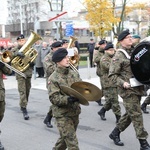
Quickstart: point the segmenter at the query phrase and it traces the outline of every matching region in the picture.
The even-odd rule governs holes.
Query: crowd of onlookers
[[[45,74],[44,72],[43,63],[44,57],[49,53],[51,49],[51,45],[55,42],[58,42],[57,39],[49,39],[49,42],[44,42],[46,41],[40,40],[36,41],[32,47],[38,52],[38,55],[35,61],[36,71],[38,75],[37,77],[39,78],[43,78]],[[7,45],[0,46],[0,52],[2,53],[7,50],[11,50],[10,51],[15,48],[18,47],[18,43],[16,42],[8,42]],[[66,49],[68,46],[68,44],[70,41],[65,39],[63,39],[59,41],[62,42],[62,46],[63,44],[67,44],[65,47]],[[79,45],[78,41],[75,41],[75,48],[76,46],[79,52]]]

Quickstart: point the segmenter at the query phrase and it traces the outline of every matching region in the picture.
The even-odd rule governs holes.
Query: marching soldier
[[[106,40],[102,40],[97,44],[99,45],[95,48],[93,56],[93,62],[96,63],[97,67],[96,74],[100,77],[100,81],[101,89],[102,89],[101,79],[100,64],[100,60],[101,58],[104,54],[104,48],[106,47],[107,41]],[[101,106],[103,106],[102,102],[101,104],[101,99],[96,102]]]
[[[18,83],[18,91],[20,95],[20,108],[23,114],[23,116],[25,120],[29,120],[29,116],[27,110],[27,106],[29,98],[29,95],[31,87],[31,82],[32,74],[34,63],[33,61],[32,63],[30,63],[28,68],[23,72],[26,76],[26,78],[25,78],[18,74],[16,74],[16,79]],[[14,58],[15,56],[19,56],[20,58],[24,58],[25,56],[23,52],[19,52],[19,51],[24,44],[26,43],[26,39],[25,39],[24,35],[21,34],[17,39],[18,45],[18,47],[17,48],[12,50],[14,54]]]
[[[52,59],[55,63],[56,63],[57,67],[53,73],[51,75],[48,80],[48,89],[50,101],[52,102],[52,108],[53,114],[56,120],[58,130],[59,130],[60,137],[57,141],[53,150],[65,150],[66,148],[70,150],[79,150],[78,141],[76,136],[76,132],[79,121],[79,115],[81,112],[81,110],[78,99],[74,97],[66,95],[65,93],[61,91],[60,86],[62,85],[70,87],[74,82],[76,82],[81,81],[81,80],[78,73],[74,72],[69,66],[69,57],[66,55],[68,54],[67,50],[63,48],[59,48],[58,50],[54,52]]]
[[[98,113],[100,116],[102,120],[106,120],[105,116],[105,112],[110,110],[111,108],[114,113],[116,118],[116,122],[117,124],[121,116],[121,109],[119,104],[118,97],[117,86],[111,83],[113,82],[108,78],[109,69],[111,60],[115,52],[115,51],[114,47],[112,43],[107,43],[106,47],[104,49],[105,52],[100,61],[101,77],[101,82],[103,89],[103,93],[105,97],[105,100],[106,102],[102,108]]]
[[[66,39],[62,39],[62,47],[67,49],[68,48],[69,40]]]
[[[47,86],[49,76],[54,72],[56,66],[54,62],[52,60],[52,56],[55,51],[59,48],[62,47],[62,43],[58,41],[56,42],[54,42],[51,46],[52,50],[50,50],[49,55],[48,53],[44,59],[43,64],[43,66],[45,71],[46,81],[46,87],[48,87],[48,84]],[[51,120],[53,115],[52,114],[52,110],[50,105],[49,112],[47,114],[45,119],[44,120],[44,124],[48,125],[47,126],[47,127],[52,128],[53,126],[51,124]]]
[[[141,106],[141,108],[143,112],[143,113],[148,114],[149,113],[146,108],[148,104],[149,106],[150,102],[150,92],[144,101]],[[145,90],[148,90],[150,87],[149,85],[145,85]]]
[[[144,127],[143,122],[143,118],[140,105],[141,96],[144,94],[144,88],[143,86],[131,87],[129,81],[133,76],[130,65],[130,58],[132,47],[132,37],[128,29],[124,31],[119,34],[118,39],[118,40],[120,44],[121,48],[116,51],[115,55],[112,59],[110,67],[109,74],[110,80],[112,80],[114,84],[118,85],[118,93],[121,97],[123,99],[123,103],[126,111],[124,115],[120,118],[118,123],[109,136],[114,142],[115,144],[119,146],[123,146],[124,144],[120,139],[120,133],[122,132],[132,123],[136,133],[136,136],[140,143],[140,150],[150,150],[150,146],[147,141],[148,134]]]
[[[133,43],[132,46],[134,46],[134,47],[140,43],[141,37],[138,35],[132,35],[132,39]]]
[[[5,89],[3,81],[3,74],[9,74],[9,75],[13,72],[8,68],[1,62],[0,63],[0,124],[2,121],[4,116],[5,108]],[[0,150],[4,150],[4,146],[2,144],[0,140]]]

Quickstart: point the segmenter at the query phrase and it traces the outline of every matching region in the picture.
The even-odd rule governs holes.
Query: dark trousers
[[[89,54],[90,66],[91,67],[93,67],[93,52],[90,52]]]
[[[36,66],[36,70],[37,72],[39,77],[44,77],[44,71],[43,67],[37,68]]]

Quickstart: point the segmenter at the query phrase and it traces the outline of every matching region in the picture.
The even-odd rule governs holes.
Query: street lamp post
[[[19,8],[20,12],[20,26],[21,34],[23,34],[23,30],[22,21],[22,8],[21,3],[20,1],[19,6],[20,10]]]

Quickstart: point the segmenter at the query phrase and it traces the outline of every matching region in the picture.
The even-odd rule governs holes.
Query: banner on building
[[[0,46],[7,46],[8,44],[9,42],[10,44],[10,39],[6,39],[0,38]]]

